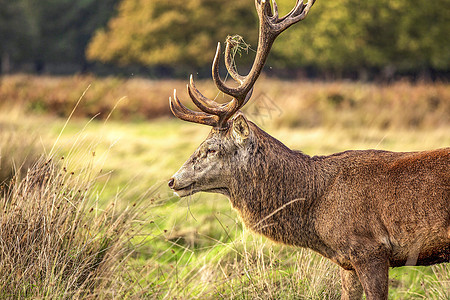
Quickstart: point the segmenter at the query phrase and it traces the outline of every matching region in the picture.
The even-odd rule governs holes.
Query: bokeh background
[[[183,76],[186,71],[196,72],[209,68],[217,41],[225,41],[227,35],[241,34],[252,49],[256,49],[257,27],[253,1],[186,0],[154,1],[132,0],[86,0],[80,1],[58,0],[22,0],[12,1],[2,0],[0,16],[0,48],[2,73],[21,72],[64,74],[93,72],[100,74],[129,75],[130,70],[151,78]],[[416,0],[374,1],[341,0],[337,1],[318,1],[307,19],[282,35],[274,46],[268,65],[272,67],[274,75],[282,75],[327,78],[380,79],[388,80],[405,76],[414,79],[430,79],[447,78],[450,64],[450,44],[448,32],[450,26],[449,3],[445,0],[426,2]],[[281,13],[287,13],[293,5],[292,0],[278,0]],[[243,63],[251,61],[250,55],[243,55]]]

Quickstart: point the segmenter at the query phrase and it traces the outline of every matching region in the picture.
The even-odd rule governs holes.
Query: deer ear
[[[250,130],[249,125],[247,120],[243,114],[238,114],[237,116],[233,118],[232,129],[232,136],[235,141],[239,144],[242,144],[248,137],[250,133]]]

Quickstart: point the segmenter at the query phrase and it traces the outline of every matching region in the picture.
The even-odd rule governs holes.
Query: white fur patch
[[[381,239],[381,243],[390,248],[391,244],[390,240],[388,236],[382,236]]]
[[[243,140],[240,134],[233,130],[232,133],[233,137],[238,144],[242,144],[243,142]]]

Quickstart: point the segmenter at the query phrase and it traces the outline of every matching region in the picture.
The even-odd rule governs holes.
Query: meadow
[[[233,299],[340,299],[339,271],[336,266],[310,251],[276,244],[247,230],[224,196],[202,193],[180,200],[167,188],[167,181],[208,134],[209,128],[171,118],[167,100],[175,87],[186,105],[192,107],[184,91],[185,81],[80,77],[38,77],[18,75],[0,78],[0,179],[2,191],[0,207],[0,298],[68,298]],[[424,150],[450,146],[450,85],[443,83],[420,83],[398,82],[387,84],[347,82],[300,82],[263,78],[256,86],[254,98],[245,109],[246,115],[273,136],[292,148],[301,150],[309,155],[324,155],[349,149],[381,149],[397,151]],[[450,264],[436,266],[399,268],[390,270],[390,299],[450,299]],[[201,81],[196,85],[210,97],[218,96],[209,81]]]

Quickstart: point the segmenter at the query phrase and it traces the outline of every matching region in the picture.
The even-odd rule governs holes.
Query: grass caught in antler
[[[232,36],[227,36],[226,43],[230,43],[233,47],[233,56],[232,54],[233,60],[236,54],[239,54],[241,57],[243,53],[248,54],[249,50],[253,50],[254,51],[251,47],[251,45],[246,42],[245,41],[243,37],[239,35],[234,35]]]

